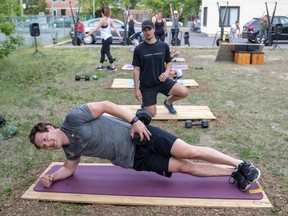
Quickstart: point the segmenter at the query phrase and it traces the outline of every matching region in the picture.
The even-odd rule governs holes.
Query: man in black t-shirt
[[[159,92],[167,96],[167,98],[164,102],[164,106],[168,109],[171,114],[176,114],[177,112],[173,106],[173,102],[179,100],[188,96],[188,90],[185,86],[178,83],[169,78],[169,74],[172,65],[169,47],[166,43],[156,39],[154,34],[155,30],[152,21],[147,20],[142,23],[142,31],[146,39],[144,42],[135,48],[134,52],[132,65],[134,66],[133,76],[134,84],[134,93],[137,100],[142,101],[142,107],[143,107],[151,112],[154,117],[156,114],[156,110],[157,96],[158,92]]]

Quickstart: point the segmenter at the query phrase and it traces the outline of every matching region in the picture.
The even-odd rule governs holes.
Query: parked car
[[[73,23],[72,19],[70,18],[72,17],[68,17],[62,16],[64,17],[57,17],[56,22],[55,20],[56,27],[65,27],[70,28]]]
[[[272,25],[272,40],[288,40],[288,17],[284,16],[274,16],[274,17]],[[254,18],[251,20],[243,26],[242,34],[242,38],[247,38],[249,42],[254,43],[259,43],[263,43],[263,41],[261,42],[260,39],[259,35],[259,31],[261,27],[261,18]],[[282,30],[281,34],[276,34],[275,27],[281,25],[282,23]],[[266,39],[265,44],[267,44],[270,42],[267,40]]]
[[[166,25],[167,27],[171,27],[172,25],[172,19],[170,18],[165,18],[166,20]],[[183,27],[183,23],[179,21],[180,22],[178,22],[180,27]]]
[[[95,29],[96,25],[97,25],[101,18],[94,18],[96,19],[91,19],[83,22],[85,29],[85,33],[89,33],[91,30]],[[87,44],[101,43],[101,39],[100,30],[98,31],[92,35],[84,38],[84,43]],[[124,22],[121,21],[117,19],[112,19],[118,30],[124,41],[125,37],[124,39],[125,32],[124,34],[125,29],[124,26]],[[113,43],[120,43],[119,40],[119,38],[115,31],[113,27],[111,27],[112,36],[113,40]],[[72,26],[70,33],[71,38],[73,39],[74,37],[74,26]],[[141,28],[139,27],[135,27],[135,32],[140,31],[141,31]],[[127,26],[127,38],[128,36],[128,24]],[[129,41],[130,41],[128,37],[127,39]]]

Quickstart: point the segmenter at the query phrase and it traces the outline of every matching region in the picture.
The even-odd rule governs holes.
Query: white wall
[[[272,15],[275,6],[275,2],[263,0],[229,0],[229,6],[239,6],[240,8],[239,20],[241,30],[243,25],[249,21],[254,17],[261,17],[264,11],[266,15],[266,7],[265,2],[267,2],[268,10],[270,15]],[[210,36],[214,36],[218,30],[220,32],[219,21],[219,13],[218,9],[217,2],[219,2],[219,6],[226,6],[226,1],[204,0],[202,0],[202,15],[201,20],[203,25],[204,6],[208,8],[207,22],[207,26],[202,26],[201,31],[208,34]],[[275,15],[279,15],[288,16],[288,0],[277,0],[277,5]],[[224,30],[229,32],[230,28],[225,26]]]

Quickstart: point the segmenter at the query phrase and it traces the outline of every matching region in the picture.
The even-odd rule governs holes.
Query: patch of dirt
[[[1,211],[0,209],[0,215],[11,216],[38,216],[42,215],[57,216],[61,215],[78,216],[93,216],[97,215],[122,216],[133,216],[137,215],[144,216],[161,215],[165,216],[186,215],[203,216],[208,215],[214,216],[221,215],[252,215],[257,216],[266,215],[265,210],[263,209],[243,209],[233,208],[225,209],[217,208],[215,209],[199,208],[171,207],[159,206],[127,206],[105,205],[100,205],[80,204],[73,207],[69,207],[69,204],[53,202],[43,202],[35,200],[25,200],[20,198],[19,194],[23,194],[23,191],[19,190],[15,190],[12,195],[10,199],[1,200],[2,205],[4,206],[5,210]]]
[[[207,134],[204,134],[200,136],[199,146],[203,146],[212,147],[214,148],[216,145],[221,143],[221,142],[214,139],[211,135]]]

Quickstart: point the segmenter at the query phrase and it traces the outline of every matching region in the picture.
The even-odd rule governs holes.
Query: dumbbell
[[[152,117],[152,113],[150,111],[143,108],[142,109],[138,109],[136,113],[136,115],[140,121],[142,121],[145,125],[149,125],[151,121]],[[134,135],[133,142],[137,145],[145,145],[147,141],[147,137],[146,139],[145,135],[142,141],[140,141],[140,135],[138,133],[134,133]]]
[[[6,122],[5,118],[1,116],[0,117],[0,127],[4,126]]]
[[[194,126],[201,126],[203,128],[208,128],[209,126],[209,121],[207,120],[202,120],[202,121],[197,123],[193,123],[193,121],[191,120],[186,120],[185,123],[185,128],[192,128]]]
[[[83,76],[76,75],[75,77],[75,81],[80,81],[80,79],[84,79],[85,81],[89,81],[90,80],[90,76],[87,75]]]

